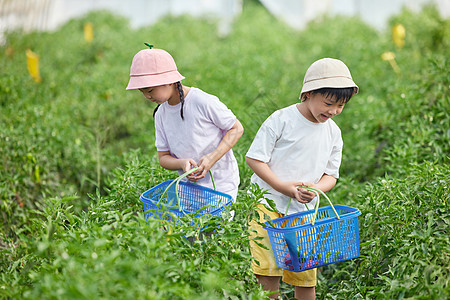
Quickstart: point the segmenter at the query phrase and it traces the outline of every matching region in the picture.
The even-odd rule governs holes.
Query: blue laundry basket
[[[355,258],[360,256],[358,217],[361,213],[358,209],[352,207],[340,205],[334,205],[334,209],[330,206],[322,207],[318,209],[317,214],[312,210],[293,214],[266,222],[263,228],[267,230],[271,245],[275,258],[278,267],[295,272],[299,272]]]
[[[154,217],[172,222],[172,217],[171,213],[177,216],[184,216],[193,212],[196,218],[207,213],[213,216],[220,216],[226,207],[232,204],[232,198],[230,195],[202,186],[188,182],[180,181],[175,185],[173,180],[168,180],[163,182],[141,194],[140,199],[144,205],[145,217],[147,221],[149,217]]]

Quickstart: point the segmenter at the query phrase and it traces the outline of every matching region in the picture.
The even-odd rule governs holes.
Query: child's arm
[[[303,181],[302,186],[306,186],[313,187],[319,189],[325,193],[331,190],[335,185],[337,181],[338,180],[334,177],[330,175],[326,174],[324,174],[317,184],[312,183],[308,182],[304,182]],[[300,188],[299,190],[301,199],[308,202],[312,200],[316,195],[312,192],[305,189]]]
[[[199,170],[195,173],[188,176],[189,180],[198,180],[204,177],[214,164],[221,158],[233,147],[243,134],[244,130],[238,119],[236,121],[232,128],[228,130],[217,147],[214,151],[204,156],[199,160],[198,164]]]
[[[293,198],[302,203],[310,202],[313,199],[305,200],[300,197],[300,193],[297,188],[303,184],[302,182],[288,181],[282,181],[277,177],[266,163],[252,158],[246,157],[246,162],[255,173],[257,175],[274,189],[279,192],[289,197]]]
[[[189,171],[192,167],[197,167],[197,166],[196,162],[192,159],[178,159],[172,156],[169,151],[161,151],[159,152],[158,153],[158,157],[160,165],[164,168],[170,170],[178,170],[182,169],[184,173],[185,172]]]

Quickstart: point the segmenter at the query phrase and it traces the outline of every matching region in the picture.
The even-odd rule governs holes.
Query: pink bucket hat
[[[138,52],[133,59],[130,70],[130,79],[126,89],[128,90],[164,85],[180,81],[185,78],[177,71],[177,67],[173,58],[169,53],[161,49],[145,49]]]
[[[354,94],[357,94],[359,90],[358,86],[354,82],[347,66],[341,60],[330,58],[323,58],[313,63],[307,70],[304,78],[303,85],[300,95],[300,99],[303,99],[304,93],[323,88],[346,88],[353,87],[355,91]]]

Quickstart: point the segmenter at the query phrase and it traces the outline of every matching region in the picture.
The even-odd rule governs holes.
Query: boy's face
[[[306,93],[307,99],[300,104],[305,108],[301,110],[302,114],[310,121],[316,123],[324,123],[329,119],[341,113],[343,109],[345,104],[340,102],[335,102],[334,98],[326,97],[319,93],[313,93],[309,92]]]

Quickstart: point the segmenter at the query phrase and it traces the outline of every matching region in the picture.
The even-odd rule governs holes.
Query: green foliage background
[[[244,11],[235,21],[230,36],[218,37],[215,22],[184,17],[164,19],[150,27],[132,30],[125,19],[100,11],[69,22],[56,32],[10,33],[0,51],[0,147],[2,155],[0,162],[0,299],[64,298],[69,299],[115,298],[174,299],[261,299],[265,297],[249,268],[247,221],[256,203],[246,195],[251,172],[244,162],[245,153],[260,125],[271,112],[297,102],[304,73],[312,62],[323,57],[339,58],[348,65],[361,92],[347,104],[343,113],[335,118],[342,130],[345,146],[340,180],[329,196],[336,202],[361,209],[360,224],[361,257],[320,269],[317,299],[444,299],[450,297],[449,225],[450,141],[449,93],[450,21],[442,18],[432,6],[419,13],[404,11],[390,20],[389,26],[400,22],[406,29],[406,43],[403,49],[395,48],[389,31],[379,33],[356,18],[327,17],[312,23],[303,32],[294,31],[275,19],[254,2],[245,2]],[[132,57],[147,41],[170,52],[174,57],[187,85],[198,87],[219,97],[239,117],[246,131],[234,149],[240,166],[241,183],[234,222],[227,222],[227,215],[208,226],[217,231],[203,243],[195,240],[200,235],[196,227],[173,224],[173,233],[162,230],[158,220],[145,221],[139,194],[153,186],[176,175],[159,167],[154,146],[153,107],[137,91],[125,91]],[[26,48],[39,54],[42,83],[37,84],[28,76],[25,58]],[[381,55],[385,51],[394,51],[401,73],[397,75]],[[94,23],[95,39],[90,45],[83,40],[83,23]],[[293,288],[283,285],[282,296],[291,297]]]

